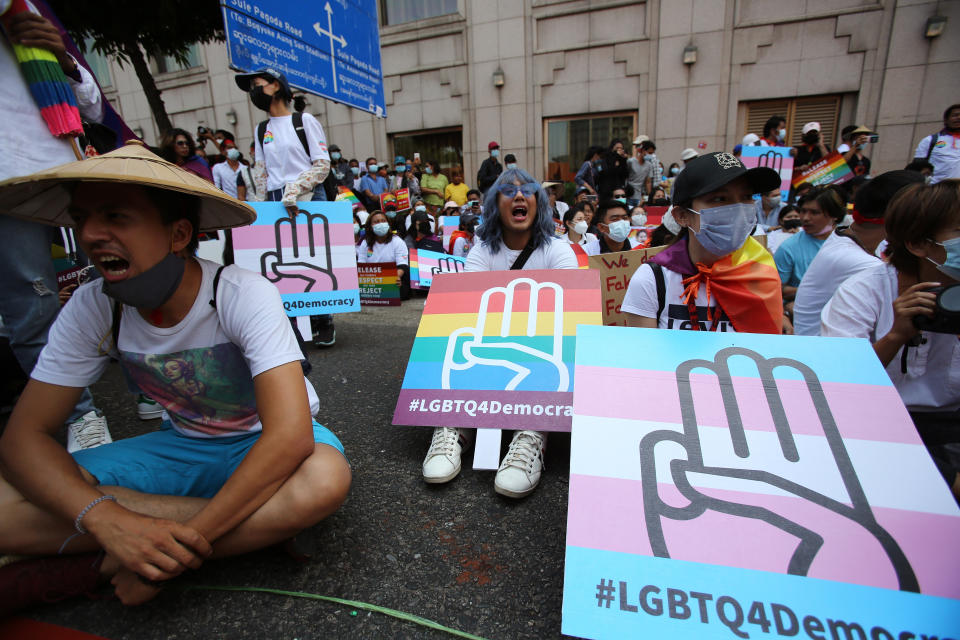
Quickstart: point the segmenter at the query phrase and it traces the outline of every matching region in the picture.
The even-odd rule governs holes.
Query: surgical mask
[[[238,160],[240,156],[240,152],[236,149],[229,149],[226,155],[229,160]]]
[[[955,280],[960,280],[960,237],[950,239],[942,243],[933,241],[936,244],[943,247],[946,252],[946,258],[944,263],[940,264],[936,263],[933,259],[928,256],[927,259],[935,265],[940,272]]]
[[[269,111],[272,101],[272,96],[265,94],[262,86],[255,86],[250,89],[249,93],[252,103],[259,109],[265,111]]]
[[[680,170],[678,167],[674,167],[670,169],[670,174],[675,176],[679,174]]]
[[[586,233],[588,229],[588,226],[585,220],[581,220],[574,224],[573,231],[578,234],[582,235]]]
[[[613,199],[616,201],[625,204],[626,202],[626,198],[624,197],[617,197]]]
[[[433,173],[432,168],[428,166],[424,170],[426,174],[430,175]]]
[[[595,163],[595,167],[598,171],[602,169],[602,163],[598,161]]]
[[[152,267],[140,274],[115,283],[111,283],[104,279],[102,289],[105,294],[125,305],[141,309],[154,309],[158,308],[168,301],[178,287],[184,274],[186,261],[170,252],[166,257]]]
[[[690,210],[700,216],[700,231],[693,234],[707,252],[720,256],[724,256],[740,248],[746,240],[756,222],[756,211],[754,203],[737,203],[733,204],[710,208],[700,211]]]
[[[396,212],[394,211],[386,211],[385,214],[387,218],[393,220],[396,216]]]
[[[425,206],[421,205],[417,205],[415,208],[415,211],[418,212],[426,212],[427,210]]]
[[[378,237],[382,237],[386,235],[389,231],[390,227],[389,223],[385,222],[380,222],[382,223],[377,223],[372,226],[373,231]]]
[[[340,159],[342,155],[338,152],[332,152],[330,153],[331,159],[335,161]]]
[[[517,168],[517,164],[515,163],[509,163],[505,165],[508,170],[511,169],[515,169]]]
[[[862,150],[865,148],[865,144],[860,144],[856,146],[858,150]]]
[[[630,232],[630,220],[619,220],[608,224],[608,229],[607,234],[609,238],[615,242],[622,242],[626,240]]]
[[[360,168],[357,166],[351,166],[350,169],[354,176],[359,176],[360,172]]]
[[[833,230],[834,226],[833,222],[828,222],[826,225],[812,235],[816,237],[827,233]]]
[[[395,169],[397,173],[401,173],[405,172],[406,168],[405,165],[397,165],[396,164]]]
[[[353,225],[354,233],[355,235],[359,234],[360,230],[360,224],[355,222]]]
[[[492,149],[490,153],[491,157],[496,158],[499,156],[499,149]]]
[[[378,169],[378,165],[376,164],[371,164],[367,166],[367,168],[368,172],[373,173],[375,173]]]
[[[775,207],[779,205],[781,201],[781,195],[778,195],[770,197],[764,196],[763,199],[767,205],[771,207]]]
[[[645,214],[634,214],[631,218],[631,222],[632,226],[640,227],[646,225],[647,218]]]
[[[778,133],[779,137],[785,139],[786,135],[786,129],[782,128],[778,130]]]

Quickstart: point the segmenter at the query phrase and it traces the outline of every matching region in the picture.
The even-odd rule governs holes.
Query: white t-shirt
[[[600,238],[593,234],[588,234],[594,237],[584,245],[585,252],[589,255],[598,255],[602,253],[601,249]],[[624,251],[631,250],[639,244],[634,238],[628,237],[624,242],[624,247],[619,251]]]
[[[174,327],[162,328],[151,325],[133,308],[124,306],[119,331],[119,353],[125,369],[142,392],[162,405],[174,428],[185,435],[204,438],[229,436],[262,430],[257,412],[253,378],[263,372],[289,362],[298,362],[303,358],[275,286],[258,274],[231,265],[223,270],[218,286],[217,310],[210,306],[214,277],[219,264],[199,259],[203,277],[197,298],[185,318]],[[40,382],[73,387],[87,387],[100,377],[110,360],[103,346],[111,344],[113,300],[102,292],[102,279],[79,286],[56,320],[31,376]],[[319,400],[311,384],[304,378],[312,416],[319,411]]]
[[[465,238],[461,236],[456,239],[454,243],[452,255],[456,257],[466,258],[473,246],[473,241]]]
[[[578,267],[577,259],[568,243],[558,238],[550,237],[539,247],[531,253],[523,268],[525,270],[552,269],[574,269]],[[522,250],[512,250],[502,244],[498,253],[492,253],[486,242],[480,242],[474,246],[467,256],[465,267],[465,271],[492,271],[509,270]]]
[[[826,240],[807,270],[798,288],[794,305],[794,331],[796,335],[815,336],[820,335],[820,319],[823,308],[843,282],[848,278],[880,262],[878,258],[866,252],[850,238],[833,233]]]
[[[960,178],[960,134],[940,133],[928,159],[934,166],[934,171],[931,177],[930,183],[935,184],[943,180]],[[932,134],[921,140],[915,151],[914,157],[925,158],[929,149],[932,138]]]
[[[212,172],[215,186],[234,198],[238,196],[237,185],[237,176],[244,167],[242,164],[238,163],[236,170],[231,169],[228,162],[224,161],[213,165]]]
[[[368,246],[367,242],[363,241],[356,247],[357,261],[361,263],[394,263],[398,265],[407,265],[409,262],[409,250],[405,242],[397,236],[393,235],[388,243],[375,242],[372,248]]]
[[[907,374],[902,373],[902,348],[885,368],[908,410],[960,410],[960,341],[957,336],[923,331],[921,344],[917,347],[908,347]],[[894,318],[893,302],[898,296],[897,272],[892,265],[879,262],[849,278],[841,285],[824,309],[821,316],[821,336],[868,338],[872,344],[886,335],[893,326]]]
[[[591,253],[591,250],[599,252],[599,245],[596,235],[587,231],[586,233],[582,234],[579,242],[574,243],[566,232],[561,238],[569,244],[579,244],[588,255],[597,255],[597,253]]]
[[[766,234],[767,240],[767,249],[769,253],[774,254],[779,247],[783,242],[791,237],[795,233],[789,233],[781,229],[776,229]]]
[[[648,318],[656,318],[659,305],[653,268],[649,263],[644,263],[636,271],[630,280],[620,311]],[[691,330],[691,321],[688,306],[683,302],[684,276],[662,266],[665,288],[665,303],[657,327],[663,329]],[[708,305],[705,286],[699,286],[696,302],[697,316],[701,331],[713,331],[713,323],[707,320],[709,315],[716,312],[716,298],[711,298]],[[718,325],[717,331],[726,332],[735,332],[734,328],[726,314],[722,313]]]
[[[319,121],[309,113],[303,113],[303,124],[310,151],[310,158],[306,154],[292,123],[292,115],[270,117],[267,124],[262,146],[257,136],[258,125],[254,130],[254,138],[256,145],[255,157],[263,159],[267,174],[267,190],[272,191],[283,188],[289,182],[293,182],[317,160],[329,160],[325,134]]]

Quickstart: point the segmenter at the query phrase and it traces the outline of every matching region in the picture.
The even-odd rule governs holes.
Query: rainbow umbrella
[[[59,137],[72,137],[83,134],[82,123],[74,93],[54,54],[44,49],[12,44],[14,53],[31,92],[44,120],[53,135]],[[17,14],[30,11],[24,0],[13,0],[3,19],[5,27],[9,18]]]

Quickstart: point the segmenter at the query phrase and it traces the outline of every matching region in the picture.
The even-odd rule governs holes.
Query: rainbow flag
[[[339,192],[334,201],[340,201],[344,200],[349,202],[354,203],[360,204],[360,200],[356,196],[351,189],[343,186],[338,186],[338,190]]]
[[[792,185],[795,189],[799,184],[806,182],[814,186],[832,184],[840,184],[852,179],[854,175],[844,158],[838,152],[834,151],[813,164],[805,171],[793,177]]]
[[[589,257],[583,248],[583,247],[578,244],[571,244],[570,246],[577,259],[578,267],[580,269],[585,269],[589,268]]]
[[[32,95],[52,135],[59,137],[70,137],[82,135],[83,129],[78,107],[74,93],[54,54],[46,49],[12,44],[13,51]],[[4,15],[4,23],[14,15],[31,11],[24,0],[13,0],[8,11]]]
[[[411,288],[416,289],[421,289],[419,281],[419,267],[418,250],[414,248],[410,248],[408,256],[408,265],[410,269],[410,278]]]
[[[547,270],[539,271],[506,271],[445,274],[435,279],[426,302],[392,421],[397,425],[470,427],[569,431],[572,417],[573,368],[576,328],[582,324],[601,324],[599,278],[596,270]]]

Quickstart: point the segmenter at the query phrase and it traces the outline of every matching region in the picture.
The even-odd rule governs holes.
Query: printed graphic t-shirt
[[[568,243],[558,238],[550,238],[532,253],[523,268],[525,270],[552,269],[576,269],[578,265],[576,257]],[[509,270],[518,257],[522,250],[512,250],[503,245],[497,253],[492,253],[488,245],[482,241],[471,249],[466,260],[465,271],[490,271]]]
[[[128,374],[141,391],[162,405],[175,430],[185,435],[204,438],[229,436],[262,430],[256,407],[253,378],[261,373],[288,362],[298,362],[302,357],[276,288],[260,275],[231,265],[221,273],[217,298],[219,312],[208,304],[213,294],[213,279],[219,264],[200,259],[202,281],[196,301],[184,319],[174,327],[162,328],[149,324],[135,309],[124,306],[118,342],[121,361]],[[113,301],[103,293],[101,279],[79,286],[50,329],[49,338],[30,377],[42,382],[84,388],[98,379],[109,363]],[[319,411],[319,400],[311,384],[304,378],[312,416]]]
[[[283,188],[289,182],[293,182],[317,160],[329,160],[325,134],[319,121],[314,116],[303,112],[303,124],[310,151],[309,159],[293,126],[292,115],[269,117],[262,145],[257,137],[257,126],[254,130],[254,138],[256,146],[255,157],[263,160],[267,175],[267,189],[271,191]]]
[[[620,311],[648,318],[656,318],[659,304],[654,273],[650,263],[644,263],[636,271],[630,280]],[[683,282],[684,276],[664,267],[662,271],[665,285],[665,304],[658,323],[659,329],[693,330],[688,306],[683,300],[684,287]],[[716,299],[712,298],[707,302],[706,287],[700,286],[696,301],[696,308],[699,330],[706,331],[713,330],[713,323],[707,320],[716,312]],[[717,331],[726,332],[736,332],[727,315],[722,312],[718,321]]]

